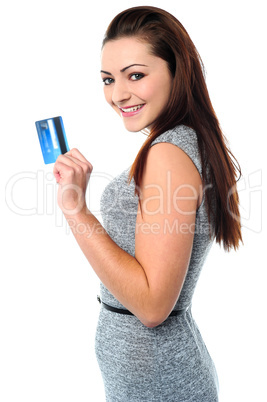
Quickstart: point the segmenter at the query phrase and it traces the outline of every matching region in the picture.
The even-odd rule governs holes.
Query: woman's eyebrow
[[[129,68],[135,66],[142,66],[149,67],[147,65],[141,64],[134,64],[130,65],[126,67],[121,70],[120,71],[120,72],[124,72],[125,71]]]
[[[112,74],[106,71],[102,70],[100,72],[108,75],[112,75]]]
[[[136,66],[141,66],[148,67],[147,65],[141,64],[132,64],[128,66],[123,68],[123,69],[120,70],[120,72],[124,72],[131,67]],[[100,71],[100,72],[108,75],[112,75],[111,73],[103,70]]]

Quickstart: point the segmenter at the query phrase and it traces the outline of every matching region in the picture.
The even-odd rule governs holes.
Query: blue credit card
[[[43,120],[37,121],[35,123],[42,152],[45,164],[54,163],[59,155],[68,152],[69,148],[64,127],[63,121],[61,116],[57,116],[59,117],[55,117]]]

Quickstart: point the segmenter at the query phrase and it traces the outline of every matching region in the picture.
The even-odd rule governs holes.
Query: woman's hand
[[[55,163],[53,171],[56,180],[59,185],[57,198],[59,206],[65,215],[73,215],[80,212],[85,206],[85,195],[87,186],[93,167],[89,161],[75,148],[58,157]]]

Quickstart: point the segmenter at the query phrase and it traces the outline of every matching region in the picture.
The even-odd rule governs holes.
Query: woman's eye
[[[132,74],[130,78],[132,78],[130,79],[134,81],[142,79],[144,76],[144,74],[138,73],[134,73],[136,74]]]
[[[104,85],[111,85],[109,84],[113,83],[114,80],[111,78],[104,78],[103,81]]]

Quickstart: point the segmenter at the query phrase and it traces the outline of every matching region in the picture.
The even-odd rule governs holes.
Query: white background
[[[77,147],[93,163],[94,171],[88,193],[88,204],[99,218],[98,208],[101,191],[112,177],[130,165],[144,139],[142,134],[127,133],[118,116],[105,104],[99,72],[101,41],[108,23],[119,12],[128,7],[147,4],[164,8],[176,16],[188,31],[203,59],[207,73],[207,82],[213,104],[231,148],[241,165],[244,175],[239,184],[242,209],[244,245],[238,252],[225,253],[219,246],[214,245],[203,271],[194,299],[194,315],[216,365],[220,380],[221,402],[267,402],[266,379],[266,241],[265,200],[266,164],[265,140],[266,134],[266,10],[264,1],[203,1],[177,0],[91,2],[83,0],[31,0],[17,1],[1,1],[0,18],[1,58],[0,92],[1,100],[1,216],[0,339],[0,402],[41,401],[62,402],[104,401],[103,384],[94,353],[94,339],[99,307],[96,298],[99,287],[99,281],[69,232],[56,203],[56,187],[51,174],[53,165],[44,166],[34,122],[62,114],[70,147]]]

